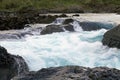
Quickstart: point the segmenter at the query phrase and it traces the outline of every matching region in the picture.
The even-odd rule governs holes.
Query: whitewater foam
[[[106,31],[105,29],[100,29],[102,30],[92,31],[82,31],[78,33],[79,32],[67,32],[55,33],[46,35],[26,36],[24,40],[17,40],[5,41],[5,40],[0,42],[0,45],[4,47],[8,50],[8,52],[15,55],[19,55],[23,57],[27,63],[31,71],[35,71],[40,69],[43,68],[53,67],[69,65],[77,65],[89,67],[105,66],[109,67],[116,68],[120,69],[120,52],[118,49],[114,48],[109,48],[105,46],[103,46],[101,42],[103,35]]]

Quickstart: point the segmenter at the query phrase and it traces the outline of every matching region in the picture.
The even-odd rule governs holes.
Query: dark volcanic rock
[[[63,21],[63,23],[59,25],[53,24],[46,26],[41,32],[42,36],[44,34],[50,34],[54,32],[64,32],[66,30],[69,31],[74,31],[74,29],[73,25],[69,24],[71,23],[75,20],[71,19],[65,19],[65,21]],[[65,30],[64,30],[64,29],[65,29]]]
[[[55,32],[62,32],[66,30],[67,31],[71,31],[71,32],[75,31],[75,28],[81,27],[83,31],[89,31],[103,29],[112,29],[110,28],[114,27],[114,25],[110,23],[95,22],[88,22],[90,21],[86,22],[85,21],[81,22],[70,18],[66,19],[65,20],[63,19],[60,20],[59,18],[57,22],[57,20],[53,23],[55,24],[51,24],[47,26],[46,25],[46,29],[45,27],[41,32],[41,34],[49,34]],[[58,24],[59,22],[59,26]]]
[[[28,73],[28,67],[23,58],[19,56],[10,55],[5,48],[4,48],[0,46],[0,80],[9,80],[15,76],[25,74],[27,71]]]
[[[74,29],[74,26],[69,24],[65,25],[62,25],[63,28],[68,31],[72,31],[73,33]]]
[[[52,15],[54,16],[50,15],[44,15],[40,14],[40,12],[36,10],[22,9],[24,10],[22,10],[18,12],[4,13],[1,15],[0,16],[0,30],[4,30],[17,29],[23,29],[25,26],[25,24],[29,24],[40,23],[52,23],[56,18],[61,17],[66,17],[68,16],[64,14],[57,16],[59,15]],[[9,14],[14,14],[12,16]]]
[[[98,22],[81,22],[79,23],[83,30],[86,31],[98,30],[103,28],[104,29],[110,29],[114,26],[111,24],[104,23]]]
[[[108,31],[104,34],[104,37],[102,41],[103,45],[106,45],[110,47],[115,47],[120,48],[120,25],[116,26],[118,27],[115,27],[112,29]]]
[[[65,22],[64,20],[63,24],[68,24],[74,22],[74,20],[70,18],[71,19],[65,19]]]
[[[23,29],[24,27],[24,25],[28,23],[25,19],[26,18],[18,17],[10,17],[6,16],[8,17],[0,17],[0,30],[4,30],[15,29]]]
[[[32,74],[32,72],[23,76],[19,77],[15,77],[17,78],[12,80],[120,80],[120,70],[115,69],[111,68],[112,69],[104,67],[88,68],[76,66],[65,66],[67,67],[62,67],[52,68],[42,69],[35,73],[34,71]]]
[[[47,27],[46,25],[46,29],[45,27],[41,32],[42,36],[44,34],[50,34],[54,32],[63,32],[64,31],[62,27],[59,25],[48,25]]]
[[[33,16],[19,15],[21,16],[13,17],[0,17],[0,30],[4,30],[17,29],[23,29],[25,26],[25,24],[29,24],[40,23],[49,23],[53,22],[56,18],[57,17],[59,16],[49,16],[51,15],[46,16],[48,15],[44,16],[46,15],[41,16],[31,15]],[[29,15],[28,13],[27,15]]]
[[[74,31],[74,27],[73,26],[69,24],[63,25],[56,25],[52,24],[47,26],[41,31],[41,35],[54,33],[55,32],[64,32],[66,30],[69,31]],[[65,29],[65,30],[64,30],[64,29]]]

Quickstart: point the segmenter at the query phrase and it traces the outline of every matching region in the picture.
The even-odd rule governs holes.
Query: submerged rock
[[[27,71],[28,73],[28,69],[29,70],[27,65],[23,58],[19,56],[15,56],[8,53],[6,49],[0,46],[0,80],[9,80],[15,76],[25,74]]]
[[[120,48],[120,25],[118,25],[118,26],[113,28],[113,29],[110,30],[105,33],[102,41],[103,45],[106,45],[110,47],[115,47]]]
[[[12,80],[119,80],[120,78],[120,70],[115,69],[111,68],[104,67],[88,68],[76,66],[68,66],[64,67],[60,67],[52,68],[42,69],[37,72],[32,72],[28,74],[24,75],[20,77],[16,77],[15,79]]]

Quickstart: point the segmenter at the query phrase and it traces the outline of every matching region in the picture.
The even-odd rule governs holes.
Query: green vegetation
[[[59,8],[57,9],[62,8],[66,8],[72,6],[76,6],[81,5],[81,0],[0,0],[0,9],[3,10],[18,10],[24,7],[31,6],[38,9],[50,9]]]
[[[36,9],[53,9],[60,10],[74,8],[80,8],[88,10],[87,9],[93,10],[97,8],[98,9],[103,9],[105,7],[106,9],[106,7],[111,9],[112,8],[120,8],[120,0],[0,0],[0,10],[15,11],[22,9],[22,8],[31,6]]]

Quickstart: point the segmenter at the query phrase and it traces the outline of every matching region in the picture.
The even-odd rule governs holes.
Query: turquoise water
[[[9,40],[0,41],[0,45],[4,47],[8,50],[8,52],[15,55],[19,55],[23,57],[27,63],[30,69],[30,70],[34,71],[38,70],[42,68],[55,67],[59,66],[72,65],[76,65],[88,67],[106,66],[109,67],[116,68],[120,69],[120,52],[118,49],[114,48],[108,48],[107,46],[103,46],[101,42],[103,35],[106,31],[105,29],[101,29],[101,30],[94,31],[90,31],[72,32],[73,33],[67,32],[55,33],[46,35],[34,36],[28,36],[23,40],[13,40],[7,41]]]

